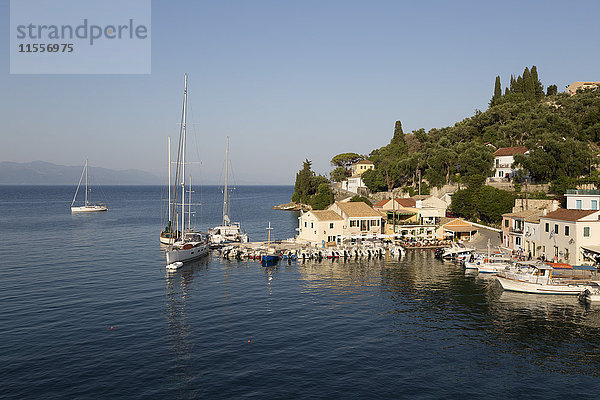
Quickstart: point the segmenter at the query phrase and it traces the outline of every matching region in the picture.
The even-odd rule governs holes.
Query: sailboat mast
[[[191,229],[191,207],[192,201],[191,203],[192,187],[192,179],[190,174],[189,179],[189,192],[188,211],[188,228]]]
[[[229,140],[229,136],[227,136],[226,154],[225,177],[224,199],[223,208],[223,225],[226,226],[228,225],[228,190],[228,162]]]
[[[181,175],[182,179],[181,183],[182,191],[181,219],[182,225],[182,236],[185,230],[185,171],[186,135],[186,116],[187,94],[187,74],[185,74],[184,95],[183,113],[182,130],[182,173]]]
[[[85,206],[89,205],[88,204],[88,160],[86,159],[85,169],[86,173],[86,177],[85,194]]]
[[[170,135],[168,138],[168,225],[171,230],[172,215],[171,204],[171,148]]]

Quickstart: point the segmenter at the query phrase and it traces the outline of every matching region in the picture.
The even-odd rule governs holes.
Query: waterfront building
[[[412,198],[398,198],[382,200],[372,207],[385,212],[388,223],[394,221],[400,224],[407,223],[423,225],[439,225],[440,219],[446,216],[446,212],[448,205],[442,200],[434,196],[426,195],[418,195]]]
[[[298,240],[314,243],[333,242],[343,235],[344,220],[340,215],[333,211],[325,210],[313,210],[301,214],[299,218]]]
[[[567,209],[584,210],[600,210],[600,190],[594,190],[576,189],[574,190],[567,190],[565,194],[567,201]]]
[[[461,240],[470,240],[477,232],[479,229],[469,222],[464,220],[461,218],[447,218],[443,217],[440,222],[441,223],[435,235],[439,238],[455,238]]]
[[[593,253],[600,254],[600,211],[590,210],[559,209],[540,217],[540,231],[539,236],[540,254],[544,255],[547,260],[558,262],[563,262],[576,265],[592,262],[587,258],[586,253]]]
[[[540,217],[544,212],[540,210],[531,209],[522,211],[503,214],[502,229],[502,243],[505,248],[518,251],[518,250],[525,251],[527,255],[532,247],[530,246],[535,246],[530,239],[526,238],[526,220],[534,220]]]
[[[332,211],[338,214],[344,221],[343,228],[343,235],[347,237],[358,236],[368,236],[372,237],[383,232],[384,222],[382,215],[364,202],[335,202],[327,208]]]
[[[545,212],[539,212],[541,213],[532,214],[524,218],[524,237],[525,243],[524,247],[525,255],[529,256],[533,259],[537,258],[540,254],[540,218]]]
[[[522,146],[516,147],[506,147],[497,149],[494,153],[494,172],[493,177],[501,179],[511,179],[516,173],[518,169],[511,167],[514,162],[514,156],[518,154],[523,154],[527,155],[529,153],[527,148]]]

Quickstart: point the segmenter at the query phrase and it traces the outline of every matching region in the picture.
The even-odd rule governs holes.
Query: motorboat
[[[515,267],[497,274],[496,278],[504,290],[525,293],[564,295],[579,295],[589,283],[589,281],[565,278],[554,278],[552,274],[552,267],[535,261],[524,261],[516,263]]]

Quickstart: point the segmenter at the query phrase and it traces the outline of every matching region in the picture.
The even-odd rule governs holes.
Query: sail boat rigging
[[[160,234],[160,242],[167,245],[172,244],[180,237],[181,232],[173,226],[173,210],[171,206],[171,141],[169,136],[168,141],[168,207],[168,218],[166,226]]]
[[[229,137],[227,136],[225,169],[225,180],[222,217],[222,224],[210,230],[210,239],[211,243],[217,246],[225,243],[234,242],[239,242],[244,243],[248,242],[248,237],[246,233],[241,231],[240,223],[236,222],[232,223],[229,216],[228,187],[228,176],[229,172],[228,168],[229,164]]]
[[[90,203],[88,200],[88,161],[86,158],[84,167],[71,205],[71,213],[88,212],[97,212],[108,211],[107,206],[103,203]],[[84,176],[85,174],[85,193],[84,204],[81,206],[74,206],[77,196],[80,187]]]
[[[177,159],[177,164],[175,176],[174,194],[170,205],[173,218],[179,223],[179,219],[176,217],[177,209],[177,205],[180,205],[181,227],[181,234],[168,248],[166,252],[167,264],[167,269],[175,269],[182,265],[183,262],[203,257],[208,254],[209,245],[206,237],[200,233],[193,230],[191,226],[191,189],[189,189],[188,220],[187,227],[185,222],[186,212],[186,205],[185,201],[186,190],[185,167],[186,163],[185,159],[186,153],[186,123],[187,101],[187,73],[185,76],[183,108]],[[176,200],[181,197],[181,204]],[[176,232],[180,229],[176,226]]]

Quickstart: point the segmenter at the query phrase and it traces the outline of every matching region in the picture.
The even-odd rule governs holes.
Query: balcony
[[[510,228],[510,233],[517,234],[523,234],[523,229],[521,228],[516,228],[512,227],[514,228]]]

